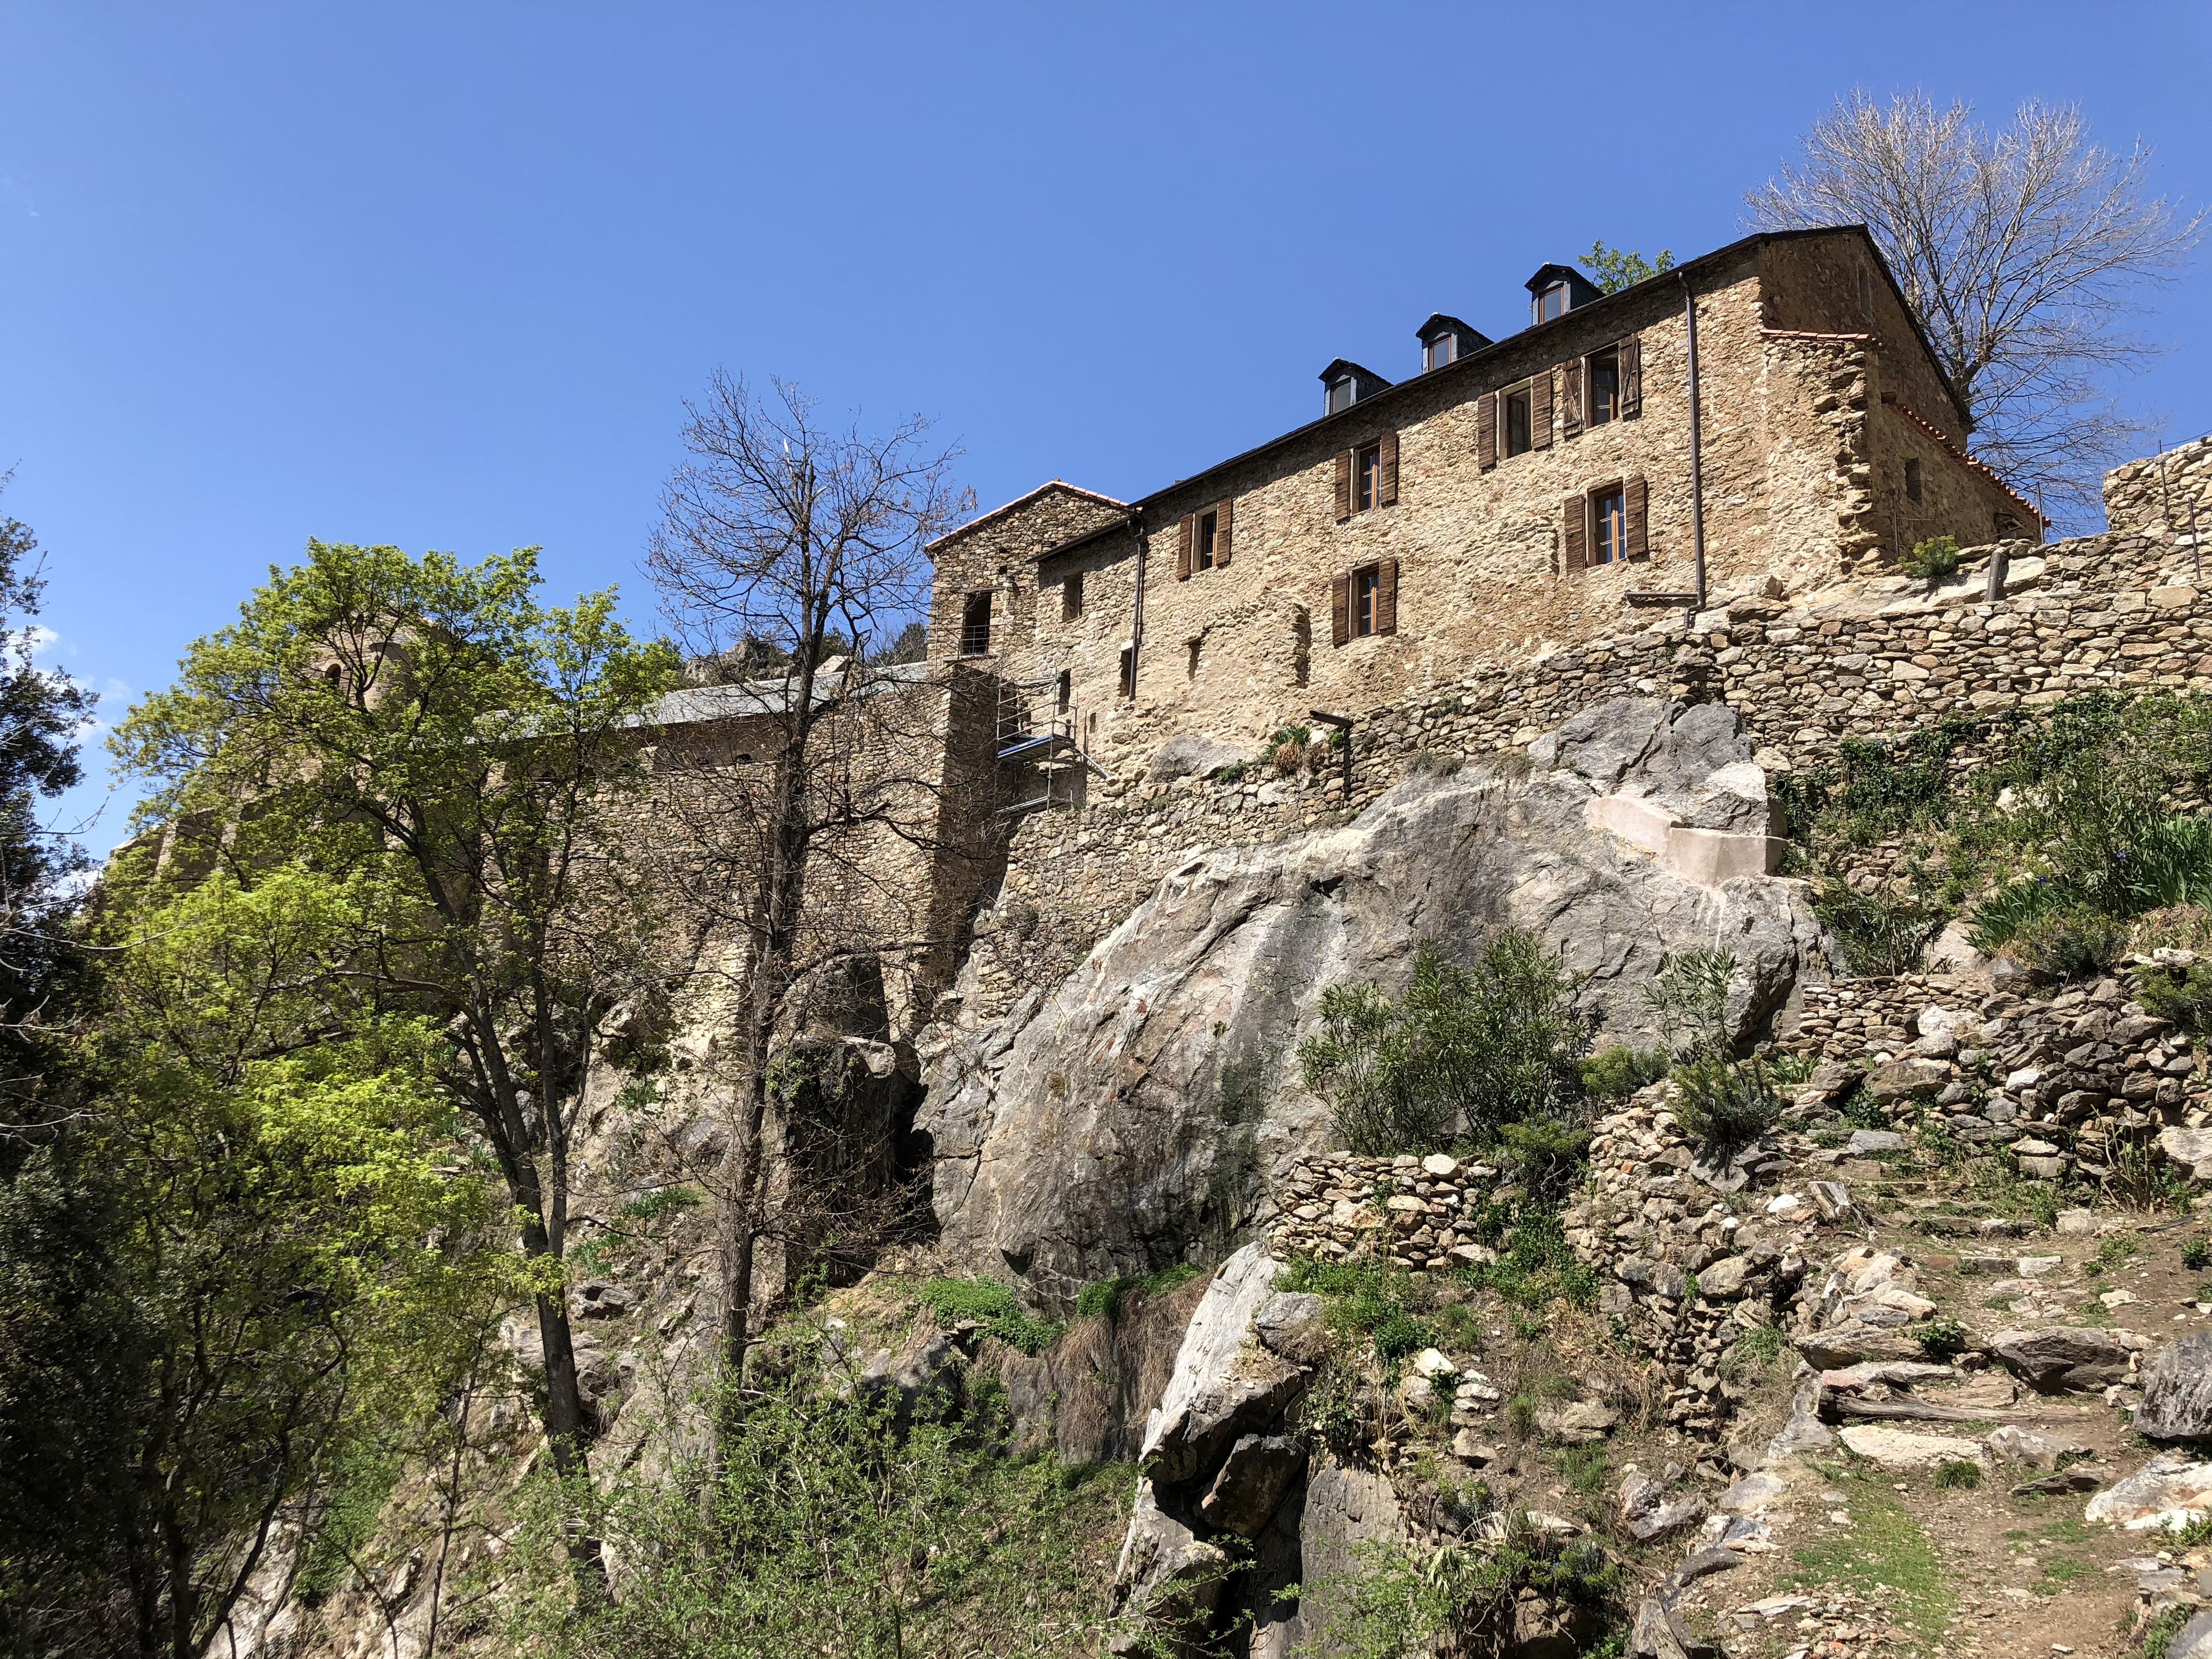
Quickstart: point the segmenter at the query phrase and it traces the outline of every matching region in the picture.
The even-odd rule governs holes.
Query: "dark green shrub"
[[[2051,983],[2099,977],[2111,971],[2128,949],[2125,927],[2101,912],[2083,907],[2057,912],[2031,924],[2010,941],[2013,952],[2032,975]]]
[[[1934,1485],[1942,1489],[1976,1489],[1982,1484],[1983,1472],[1978,1463],[1970,1459],[1954,1459],[1940,1462],[1934,1469]]]
[[[1322,1028],[1297,1051],[1307,1088],[1329,1101],[1337,1130],[1351,1150],[1370,1155],[1435,1150],[1463,1131],[1480,1145],[1493,1141],[1505,1123],[1566,1116],[1581,1088],[1576,1062],[1588,1042],[1587,1024],[1573,1006],[1571,980],[1530,934],[1509,927],[1492,936],[1474,969],[1457,969],[1427,941],[1417,951],[1411,983],[1397,1000],[1364,981],[1332,986],[1321,999]]]
[[[1705,1054],[1677,1066],[1672,1075],[1680,1092],[1671,1106],[1685,1133],[1695,1141],[1715,1147],[1726,1148],[1744,1145],[1772,1129],[1784,1105],[1763,1062],[1757,1058],[1740,1063],[1717,1054]]]
[[[2212,963],[2198,963],[2180,972],[2163,967],[2145,968],[2138,975],[2136,998],[2147,1013],[2191,1030],[2201,1029],[2208,1011],[2212,1011]]]
[[[2212,1242],[2199,1237],[2184,1244],[2180,1253],[2180,1261],[2185,1267],[2193,1270],[2201,1270],[2212,1265]]]
[[[1660,1049],[1640,1051],[1617,1043],[1580,1062],[1580,1079],[1585,1094],[1595,1099],[1612,1100],[1622,1099],[1667,1075],[1668,1056]]]
[[[1941,1361],[1965,1350],[1968,1338],[1966,1328],[1954,1318],[1943,1317],[1932,1320],[1911,1334],[1930,1361]]]
[[[1587,1160],[1590,1131],[1549,1117],[1504,1125],[1501,1134],[1505,1157],[1529,1194],[1541,1200],[1558,1200],[1577,1182]]]
[[[1920,541],[1909,554],[1899,559],[1899,568],[1905,574],[1927,580],[1938,581],[1955,573],[1960,564],[1961,554],[1955,538],[1947,535]]]

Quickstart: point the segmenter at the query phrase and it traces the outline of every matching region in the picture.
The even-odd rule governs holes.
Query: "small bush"
[[[2111,971],[2127,950],[2126,927],[2106,915],[2082,906],[2050,915],[2031,924],[2012,940],[2014,953],[2031,975],[2044,981],[2060,983],[2099,977]]]
[[[1769,1132],[1778,1120],[1784,1103],[1763,1061],[1755,1058],[1740,1064],[1717,1054],[1705,1054],[1676,1067],[1673,1078],[1679,1091],[1672,1107],[1685,1133],[1695,1141],[1720,1149],[1742,1146]]]
[[[2136,999],[2147,1013],[2191,1030],[2202,1029],[2208,1012],[2212,1012],[2212,963],[2199,963],[2180,971],[2160,967],[2146,968],[2138,976]]]
[[[963,1321],[975,1321],[990,1335],[1025,1353],[1033,1354],[1054,1340],[1065,1328],[1056,1323],[1041,1320],[1028,1313],[1011,1288],[993,1279],[939,1278],[927,1281],[919,1296],[921,1303],[931,1310],[941,1325],[950,1326]]]
[[[1934,1469],[1934,1485],[1942,1489],[1973,1489],[1981,1486],[1983,1472],[1978,1463],[1970,1459],[1955,1459],[1940,1462]]]
[[[1625,1045],[1613,1045],[1580,1062],[1580,1078],[1584,1092],[1591,1097],[1606,1100],[1620,1100],[1667,1075],[1668,1058],[1661,1049],[1638,1051]]]
[[[1859,893],[1839,878],[1829,878],[1815,889],[1812,907],[1815,916],[1835,939],[1845,966],[1852,974],[1863,976],[1893,975],[1917,968],[1926,944],[1942,926],[1942,915],[1912,898]]]
[[[1905,574],[1927,580],[1938,581],[1955,573],[1960,564],[1961,554],[1955,538],[1948,535],[1924,540],[1916,544],[1911,553],[1899,559],[1899,568]]]
[[[1929,1361],[1941,1361],[1964,1350],[1967,1345],[1967,1332],[1957,1320],[1947,1317],[1932,1320],[1912,1334]]]
[[[1969,940],[1976,949],[1988,953],[1996,951],[2051,917],[2071,908],[2075,902],[2067,888],[2044,875],[2007,884],[1976,908],[1968,931]]]
[[[2191,1241],[2183,1246],[2180,1255],[2181,1264],[2185,1267],[2193,1270],[2201,1270],[2212,1265],[2212,1241],[2198,1238]]]

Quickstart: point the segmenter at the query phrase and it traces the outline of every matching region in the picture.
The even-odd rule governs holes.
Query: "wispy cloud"
[[[0,174],[0,198],[21,206],[27,216],[40,217],[33,196],[27,184],[10,175]]]

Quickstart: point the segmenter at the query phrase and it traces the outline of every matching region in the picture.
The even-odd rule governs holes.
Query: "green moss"
[[[927,1281],[920,1292],[920,1301],[932,1311],[943,1326],[971,1320],[981,1325],[988,1334],[1025,1353],[1035,1353],[1054,1340],[1065,1328],[1060,1324],[1038,1319],[1026,1311],[1009,1286],[990,1279],[939,1278]]]
[[[1149,1298],[1160,1296],[1197,1276],[1201,1270],[1193,1264],[1179,1263],[1158,1273],[1112,1279],[1086,1285],[1078,1297],[1077,1311],[1079,1317],[1115,1319],[1130,1296]]]

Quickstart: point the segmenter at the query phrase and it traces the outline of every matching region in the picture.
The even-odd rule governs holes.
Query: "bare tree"
[[[696,898],[708,926],[737,937],[731,1124],[716,1181],[725,1370],[742,1370],[770,1181],[764,1134],[772,1108],[771,1059],[799,987],[819,983],[825,968],[891,942],[869,934],[863,888],[883,875],[867,851],[933,834],[928,798],[940,781],[885,711],[913,706],[899,696],[916,671],[889,666],[892,644],[926,611],[929,592],[928,543],[972,510],[973,496],[951,480],[955,451],[933,445],[927,420],[911,416],[878,437],[819,425],[812,400],[781,380],[766,399],[718,371],[684,428],[690,457],[672,476],[645,563],[681,643],[699,659],[736,665],[720,708],[746,736],[744,755],[697,753],[669,797],[690,848]],[[809,923],[808,887],[826,859],[836,865],[836,901]]]
[[[2151,151],[2139,143],[2124,155],[2094,145],[2078,106],[2023,103],[2008,128],[1992,133],[1960,102],[1940,109],[1919,91],[1881,104],[1856,91],[1814,123],[1805,137],[1803,160],[1747,195],[1751,222],[1760,229],[1858,222],[1869,226],[1932,343],[1943,373],[1965,410],[1973,452],[2024,493],[2039,493],[2059,508],[2094,509],[2102,471],[2138,447],[2156,422],[2124,413],[2109,388],[2116,373],[2142,369],[2158,349],[2126,329],[2144,282],[2169,279],[2200,239],[2203,213],[2185,217],[2166,198],[2149,195]]]

